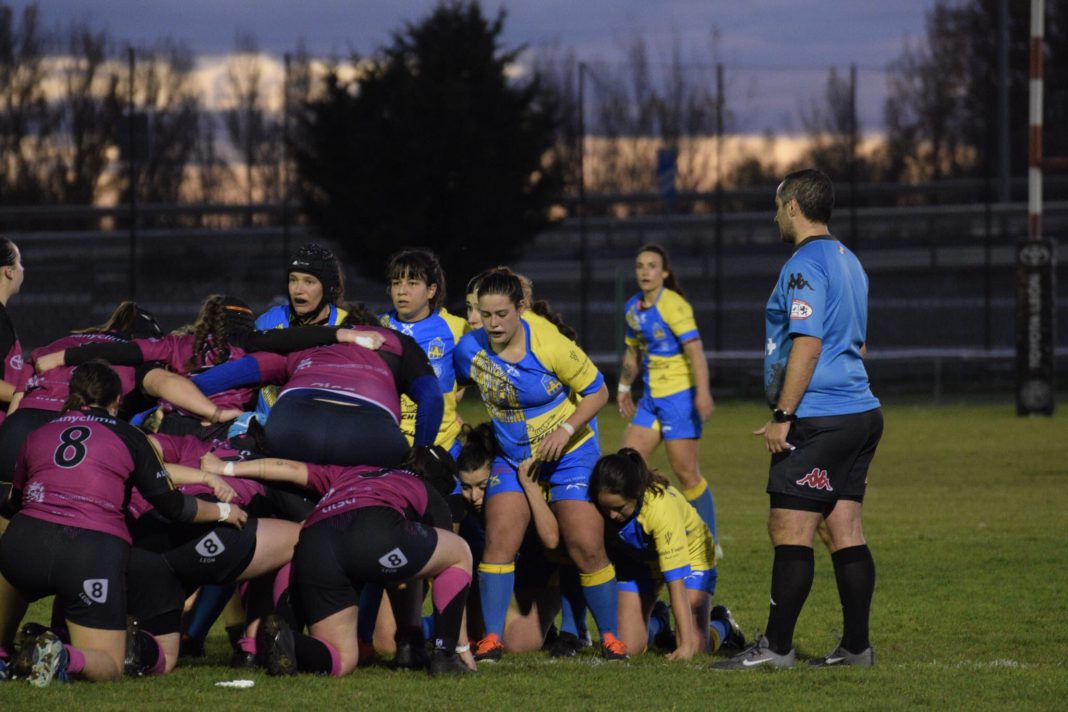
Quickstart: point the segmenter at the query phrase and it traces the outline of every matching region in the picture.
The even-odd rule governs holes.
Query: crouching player
[[[265,656],[269,674],[284,675],[307,672],[337,676],[348,674],[357,666],[358,654],[356,631],[359,595],[366,582],[393,588],[417,580],[431,579],[435,636],[429,671],[433,674],[462,673],[476,669],[462,624],[471,581],[471,551],[462,538],[452,532],[452,515],[443,497],[455,488],[456,464],[444,449],[435,446],[414,448],[400,469],[353,466],[307,465],[296,461],[274,459],[232,464],[224,473],[292,482],[324,495],[303,525],[294,556],[290,589],[296,612],[309,626],[309,636],[297,633],[283,616],[269,615],[260,627],[256,647]]]
[[[224,522],[241,527],[247,518],[243,509],[206,502],[178,492],[142,432],[115,418],[123,388],[119,377],[107,364],[93,362],[77,367],[72,376],[62,414],[30,435],[18,458],[12,492],[1,513],[6,517],[14,516],[0,544],[0,659],[11,653],[15,632],[29,602],[54,593],[66,619],[71,641],[67,646],[51,631],[42,632],[30,646],[25,673],[32,684],[43,687],[56,678],[64,681],[76,673],[90,680],[114,680],[122,676],[127,624],[125,577],[131,539],[124,517],[131,484],[166,518],[180,522]]]
[[[664,478],[650,469],[637,451],[625,447],[617,453],[600,458],[594,468],[590,482],[590,494],[607,522],[608,537],[613,544],[609,549],[618,577],[620,635],[629,650],[643,650],[649,637],[649,619],[661,585],[666,582],[677,628],[677,648],[666,656],[673,660],[686,660],[701,652],[715,652],[723,642],[738,648],[744,647],[744,637],[724,607],[718,605],[709,628],[710,604],[716,581],[714,544],[710,531],[693,506]]]

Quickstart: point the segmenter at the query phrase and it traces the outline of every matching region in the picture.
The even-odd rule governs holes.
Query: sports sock
[[[578,569],[572,564],[560,565],[559,572],[561,599],[561,631],[580,637],[580,631],[586,630],[587,607],[579,577]]]
[[[869,624],[870,608],[875,582],[875,566],[869,547],[865,544],[838,550],[832,554],[832,558],[838,590],[843,612],[843,631],[842,646],[851,653],[859,653],[870,647],[869,634]]]
[[[487,635],[492,633],[503,638],[503,630],[508,609],[514,588],[515,572],[515,565],[513,561],[506,564],[491,564],[484,562],[479,564],[479,592],[485,631]]]
[[[795,545],[780,545],[775,547],[771,591],[771,603],[767,628],[765,633],[772,651],[777,654],[787,654],[792,648],[792,638],[797,619],[810,591],[814,573],[814,555],[811,547]]]
[[[450,651],[454,650],[458,640],[471,582],[471,574],[453,565],[433,579],[432,597],[435,614],[435,647]]]
[[[654,645],[655,638],[665,629],[664,621],[660,618],[656,617],[651,617],[648,624],[647,645],[651,647]]]
[[[603,568],[593,573],[580,573],[580,580],[584,596],[597,625],[602,637],[607,633],[617,635],[618,617],[618,594],[616,588],[617,582],[613,565],[609,564]]]
[[[68,654],[68,658],[67,673],[72,674],[80,673],[84,670],[85,664],[85,657],[83,652],[69,644],[65,644],[64,646]]]
[[[702,520],[706,523],[713,537],[713,540],[718,542],[715,508],[713,497],[706,480],[702,479],[695,487],[682,489],[682,493],[687,500],[697,511]]]
[[[340,675],[340,659],[336,650],[326,642],[305,634],[294,632],[294,648],[298,671],[333,676]]]
[[[730,628],[726,621],[719,620],[715,620],[710,622],[709,628],[710,632],[710,652],[714,653],[718,650],[724,640],[726,640],[730,633]]]
[[[435,630],[434,615],[426,615],[421,618],[423,636],[424,640],[433,640]]]
[[[357,638],[368,642],[373,641],[375,628],[384,590],[383,586],[373,583],[365,583],[360,593],[358,604]]]
[[[215,585],[207,585],[202,587],[195,603],[194,603],[186,633],[189,638],[203,641],[211,627],[227,605],[236,588],[234,585],[219,586]]]

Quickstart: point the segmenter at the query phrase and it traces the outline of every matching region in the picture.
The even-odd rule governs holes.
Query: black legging
[[[352,405],[324,402],[306,393],[284,394],[271,409],[265,428],[271,456],[321,464],[349,465],[398,466],[408,453],[409,445],[399,427],[390,414],[381,408],[368,404]],[[323,394],[317,397],[329,398],[331,394]]]
[[[32,408],[20,408],[6,418],[0,426],[0,482],[8,483],[12,482],[18,455],[29,434],[39,427],[49,422],[60,414],[59,412]]]

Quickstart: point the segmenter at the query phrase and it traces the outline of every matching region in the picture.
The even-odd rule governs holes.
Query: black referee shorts
[[[796,449],[772,455],[767,488],[772,507],[819,512],[827,516],[839,499],[862,502],[865,494],[868,470],[883,432],[883,417],[880,408],[860,413],[799,419],[792,423],[787,440]]]

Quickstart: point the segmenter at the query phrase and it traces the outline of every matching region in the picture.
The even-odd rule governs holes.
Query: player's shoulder
[[[443,307],[438,310],[437,315],[446,325],[457,342],[468,330],[469,323],[465,319],[453,314]]]
[[[256,329],[261,330],[271,329],[281,327],[288,325],[289,319],[289,314],[288,305],[284,304],[279,304],[269,309],[258,317],[255,322]]]
[[[639,303],[643,296],[643,292],[639,291],[628,299],[625,303],[624,308],[625,311],[630,311],[639,308]]]
[[[658,306],[662,313],[673,313],[681,311],[692,311],[692,307],[686,299],[676,291],[668,288],[664,288],[658,301]]]

